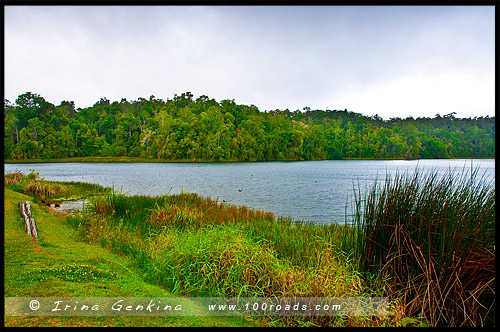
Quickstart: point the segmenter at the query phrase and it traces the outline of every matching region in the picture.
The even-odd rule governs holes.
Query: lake
[[[28,174],[34,168],[44,179],[54,181],[69,181],[95,183],[107,187],[114,187],[129,195],[135,194],[156,196],[170,193],[191,192],[230,204],[245,205],[251,208],[272,212],[278,215],[319,223],[344,222],[347,214],[348,221],[351,210],[350,204],[353,200],[353,188],[364,189],[371,186],[377,178],[383,182],[387,173],[393,174],[407,170],[413,172],[417,166],[423,171],[434,170],[443,173],[451,169],[470,171],[471,165],[479,168],[479,175],[495,180],[495,159],[453,159],[451,160],[339,160],[287,162],[205,163],[34,163],[4,164],[4,174],[18,170]]]

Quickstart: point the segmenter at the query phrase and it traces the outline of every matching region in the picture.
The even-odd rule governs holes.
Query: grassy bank
[[[387,179],[383,187],[376,186],[365,195],[358,194],[354,203],[355,224],[351,226],[333,224],[320,226],[299,222],[286,218],[276,218],[272,213],[224,204],[192,194],[156,196],[130,196],[111,190],[100,189],[100,194],[92,197],[86,209],[79,214],[66,217],[66,221],[84,242],[79,242],[129,261],[139,271],[144,282],[175,296],[236,297],[390,297],[390,317],[290,317],[258,320],[259,324],[282,326],[487,326],[494,325],[494,246],[494,188],[474,175],[458,177],[452,174],[439,179],[435,174],[423,175],[417,172],[413,177],[406,174]],[[23,192],[37,179],[22,176],[20,182],[8,184],[10,188]],[[223,321],[238,326],[247,321]],[[18,232],[22,234],[22,226],[18,225]]]
[[[4,296],[9,297],[168,297],[175,296],[163,288],[144,280],[142,273],[133,260],[123,255],[113,253],[95,243],[82,241],[75,230],[66,221],[66,217],[58,214],[52,214],[50,208],[37,204],[33,194],[27,195],[5,187],[4,197]],[[43,326],[50,327],[69,326],[73,327],[88,326],[245,326],[254,326],[258,324],[248,319],[233,317],[32,317],[4,316],[4,326]],[[32,212],[36,219],[39,238],[38,243],[24,232],[22,221],[17,204],[21,201],[32,201]]]

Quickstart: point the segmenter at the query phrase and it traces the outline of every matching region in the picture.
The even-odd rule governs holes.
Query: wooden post
[[[21,216],[24,218],[24,227],[27,234],[35,238],[36,242],[38,239],[35,220],[31,213],[30,205],[29,201],[24,202],[20,201],[19,203]]]
[[[20,213],[21,215],[24,219],[24,227],[27,234],[31,236],[32,235],[31,230],[31,226],[29,218],[26,213],[25,210],[25,205],[23,201],[20,201],[19,203],[20,209]]]
[[[31,235],[36,239],[34,240],[38,241],[38,238],[37,233],[35,220],[31,213],[29,201],[26,201],[25,204],[27,215],[28,215],[31,227]]]

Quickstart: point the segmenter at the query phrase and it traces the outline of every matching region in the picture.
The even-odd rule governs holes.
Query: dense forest
[[[169,160],[204,161],[246,161],[301,160],[356,158],[383,159],[456,158],[495,158],[495,117],[456,118],[454,112],[442,116],[438,114],[433,118],[393,118],[385,120],[376,115],[371,117],[345,110],[312,110],[306,106],[302,111],[276,110],[261,112],[256,106],[239,105],[233,100],[223,100],[219,102],[204,95],[194,99],[190,92],[183,93],[165,101],[152,96],[148,99],[140,98],[134,101],[121,100],[112,102],[103,97],[91,107],[75,109],[74,101],[62,101],[57,107],[38,94],[27,92],[18,96],[14,104],[4,99],[4,159],[50,159],[93,156],[122,156]]]

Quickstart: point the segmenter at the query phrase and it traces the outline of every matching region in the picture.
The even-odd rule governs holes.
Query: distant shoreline
[[[255,162],[283,162],[306,161],[335,160],[414,160],[428,160],[426,159],[416,159],[394,158],[389,159],[383,158],[379,159],[369,158],[355,158],[333,159],[323,159],[301,160],[274,160],[264,161],[250,160],[246,161],[238,160],[223,160],[219,161],[211,160],[198,160],[200,159],[185,160],[150,159],[137,157],[71,157],[73,158],[49,159],[8,159],[4,160],[4,164],[29,163],[69,163],[73,162],[78,163],[111,163],[115,162],[118,163],[233,163],[238,162],[242,163]],[[443,160],[466,159],[496,159],[494,158],[443,158]]]

